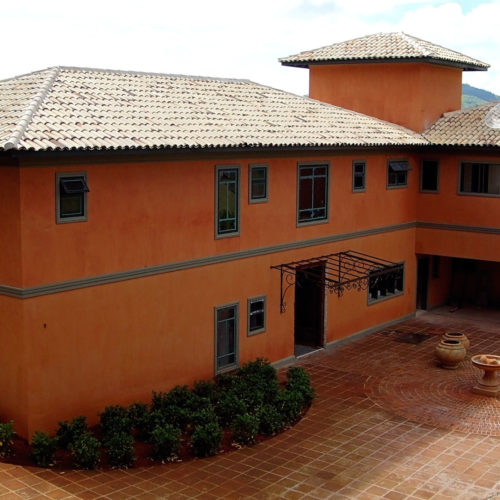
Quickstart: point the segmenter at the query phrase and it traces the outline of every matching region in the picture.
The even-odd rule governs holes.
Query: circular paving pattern
[[[472,388],[482,376],[482,371],[473,367],[468,356],[455,371],[440,368],[431,360],[427,366],[412,366],[407,369],[391,367],[390,371],[384,376],[370,377],[365,385],[365,393],[374,402],[388,411],[413,421],[445,429],[485,435],[500,436],[500,398],[474,394]]]

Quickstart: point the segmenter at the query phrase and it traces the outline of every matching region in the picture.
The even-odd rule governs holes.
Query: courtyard
[[[500,398],[476,395],[470,391],[482,373],[469,362],[472,355],[485,353],[500,354],[500,312],[479,309],[451,310],[441,308],[359,338],[299,358],[295,363],[309,371],[318,396],[307,414],[297,425],[278,436],[252,447],[247,447],[206,459],[124,470],[59,472],[51,470],[0,463],[0,499],[177,499],[190,498],[215,499],[221,498],[352,499],[466,499],[491,500],[500,498]],[[470,339],[471,346],[466,358],[457,370],[444,370],[436,365],[434,349],[442,334],[449,331],[462,331]]]

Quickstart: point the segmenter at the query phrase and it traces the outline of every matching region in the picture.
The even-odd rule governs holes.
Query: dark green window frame
[[[352,167],[352,192],[362,192],[366,191],[366,161],[354,161]]]
[[[266,329],[266,296],[260,296],[248,299],[247,307],[248,313],[247,332],[248,336],[249,336],[264,332]]]
[[[400,188],[408,186],[408,173],[410,170],[410,168],[408,160],[389,160],[387,170],[387,188]]]
[[[89,191],[86,172],[77,172],[73,173],[56,173],[56,223],[80,222],[88,220],[88,199],[87,194]]]
[[[249,165],[249,203],[259,203],[268,201],[268,165],[260,164]]]
[[[297,223],[301,225],[311,223],[328,221],[328,203],[329,181],[329,163],[317,162],[319,163],[301,164],[298,165],[297,198]]]
[[[216,237],[234,236],[239,234],[240,226],[240,170],[238,166],[216,167]]]
[[[238,366],[238,335],[239,313],[239,302],[228,304],[215,307],[215,374],[231,370]]]

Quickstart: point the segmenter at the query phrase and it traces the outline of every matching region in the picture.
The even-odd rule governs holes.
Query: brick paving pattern
[[[64,473],[32,467],[23,467],[0,463],[0,500],[21,499],[188,499],[248,498],[323,499],[455,499],[500,500],[500,399],[473,394],[470,389],[482,372],[471,366],[470,356],[481,353],[500,353],[500,323],[495,315],[473,317],[439,313],[429,313],[327,351],[320,351],[296,362],[311,373],[318,396],[305,418],[293,428],[261,444],[206,459],[173,464],[108,471],[71,471]],[[444,331],[464,331],[472,343],[466,359],[456,371],[438,368],[432,351]]]

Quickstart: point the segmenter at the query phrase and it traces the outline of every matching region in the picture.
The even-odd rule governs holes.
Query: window
[[[264,332],[266,327],[266,298],[262,296],[248,299],[248,335],[252,335]]]
[[[460,193],[480,194],[500,195],[500,164],[480,163],[470,163],[466,162],[461,164],[460,181]]]
[[[368,302],[370,303],[401,294],[403,291],[403,284],[404,268],[403,264],[399,264],[391,268],[380,271],[374,271],[370,272],[369,281],[369,289]]]
[[[409,165],[407,160],[390,160],[388,163],[387,186],[390,187],[406,187],[408,179],[408,171],[410,170]]]
[[[366,183],[365,185],[366,177],[366,163],[363,161],[353,161],[352,180],[352,190],[356,192],[361,192],[366,190]]]
[[[327,210],[328,188],[328,165],[324,164],[309,164],[307,165],[299,165],[298,172],[298,223],[304,223],[327,220],[328,214]]]
[[[238,345],[238,303],[235,303],[215,308],[215,372],[218,373],[232,369],[238,364],[238,357],[237,353]]]
[[[60,173],[56,173],[56,219],[57,223],[87,221],[87,194],[89,191],[86,180],[86,173],[70,173],[66,174]]]
[[[265,165],[251,165],[249,168],[249,202],[254,203],[263,202],[268,200],[268,167]]]
[[[216,235],[219,236],[239,234],[239,167],[224,168],[218,167],[216,170],[217,185],[216,190],[216,211],[217,215],[216,226]]]
[[[439,170],[438,161],[424,160],[421,166],[421,181],[420,190],[430,192],[438,192],[438,172]]]

